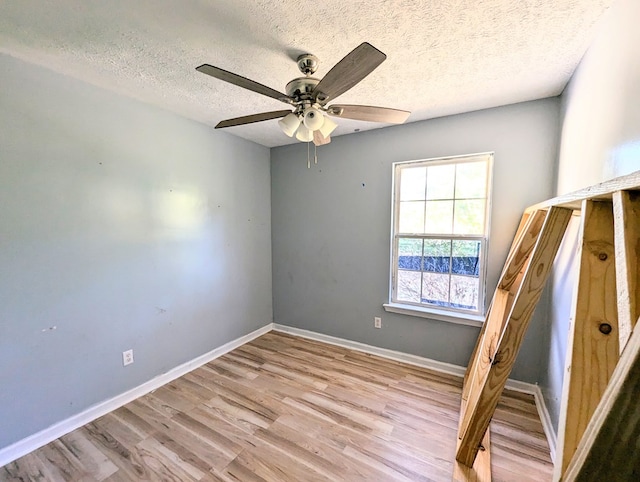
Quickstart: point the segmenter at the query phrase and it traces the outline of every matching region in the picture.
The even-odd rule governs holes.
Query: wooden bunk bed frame
[[[640,171],[529,207],[522,217],[464,379],[454,479],[461,481],[491,481],[489,424],[514,363],[533,312],[539,300],[571,217],[580,215],[580,230],[578,240],[578,269],[572,305],[554,475],[554,481],[640,480],[640,329],[633,330],[640,316]]]

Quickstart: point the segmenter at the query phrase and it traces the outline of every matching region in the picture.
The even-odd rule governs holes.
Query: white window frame
[[[489,242],[493,164],[493,152],[485,152],[465,155],[397,162],[392,164],[393,173],[392,211],[389,302],[383,306],[387,311],[477,326],[483,324],[486,307],[486,279],[488,246]],[[487,164],[485,216],[485,227],[483,235],[473,235],[402,233],[398,232],[400,202],[400,170],[404,168],[439,165],[454,164],[477,161],[480,158],[486,158]],[[398,268],[398,243],[400,238],[470,240],[479,240],[481,244],[480,253],[478,303],[478,310],[442,306],[423,303],[414,303],[404,300],[398,301],[396,295],[396,284]],[[450,276],[452,267],[450,263]]]

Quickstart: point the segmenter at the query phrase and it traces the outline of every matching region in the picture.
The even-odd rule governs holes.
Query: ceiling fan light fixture
[[[300,119],[297,115],[292,112],[280,120],[279,119],[278,123],[281,129],[287,136],[292,137],[296,132],[301,123]]]
[[[317,130],[321,128],[325,120],[324,116],[321,111],[315,108],[309,108],[304,111],[304,119],[303,121],[306,128],[312,131]]]
[[[318,65],[318,59],[310,54],[304,54],[298,57],[298,67],[305,77],[298,77],[289,82],[285,88],[286,94],[255,81],[213,65],[205,64],[198,66],[196,70],[217,79],[288,104],[288,109],[248,115],[221,121],[214,128],[238,126],[275,119],[279,119],[280,128],[289,137],[295,136],[298,141],[310,143],[312,140],[316,146],[330,143],[330,135],[337,127],[336,122],[332,121],[329,116],[355,120],[396,124],[404,124],[411,112],[381,107],[362,105],[337,105],[327,106],[328,99],[335,99],[356,85],[371,73],[386,59],[386,55],[367,42],[363,42],[332,67],[322,79],[311,77]]]
[[[296,132],[296,139],[302,142],[311,142],[313,139],[313,131],[309,129],[302,123],[301,123]]]
[[[331,119],[325,116],[323,125],[319,128],[320,133],[326,138],[330,136],[332,132],[336,129],[338,125]]]

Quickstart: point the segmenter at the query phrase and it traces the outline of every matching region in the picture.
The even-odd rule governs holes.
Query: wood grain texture
[[[529,322],[548,278],[554,259],[573,210],[554,207],[547,212],[544,224],[520,282],[513,285],[519,287],[511,308],[491,364],[483,375],[478,390],[471,390],[463,421],[460,427],[459,444],[456,453],[456,460],[470,467],[472,467],[483,436],[488,427],[517,355]]]
[[[494,354],[503,331],[506,320],[505,318],[508,313],[506,309],[509,299],[509,292],[505,290],[497,289],[494,295],[492,309],[485,323],[486,327],[476,358],[473,363],[469,368],[470,375],[463,390],[463,401],[468,401],[469,395],[482,389],[482,384],[487,373],[492,363]],[[462,407],[460,427],[464,427],[468,425],[471,414],[471,410],[466,410],[466,407]]]
[[[0,469],[0,481],[34,480],[69,481],[127,481],[150,480],[189,481],[451,481],[453,473],[462,378],[331,345],[279,333],[271,332],[108,414]],[[532,395],[506,391],[499,403],[491,428],[494,450],[490,461],[494,480],[549,481],[552,475],[549,451]]]
[[[498,285],[498,289],[505,290],[510,290],[533,250],[546,216],[546,211],[535,211],[528,220],[526,225],[517,238],[515,244],[509,253]]]
[[[322,133],[318,130],[314,131],[313,132],[313,142],[315,146],[319,146],[328,144],[332,141],[330,136],[324,137]]]
[[[465,373],[463,385],[463,399],[467,401],[470,388],[470,385],[467,380],[476,373],[478,360],[478,352],[480,351],[484,338],[486,329],[495,303],[496,297],[492,299],[479,335],[477,339],[472,353],[469,360],[468,367]],[[507,259],[511,258],[513,252],[517,251],[522,239],[523,233],[528,229],[531,224],[532,213],[525,212],[522,216],[510,248]],[[504,276],[506,269],[503,269],[503,273],[500,280],[501,281]]]
[[[624,190],[640,190],[640,170],[630,174],[616,178],[570,193],[547,200],[527,208],[525,212],[532,212],[541,209],[547,209],[553,206],[563,207],[577,210],[581,209],[583,200],[606,200],[611,201],[614,192]]]
[[[312,96],[324,105],[328,100],[332,101],[361,81],[380,65],[386,59],[386,55],[365,41],[348,54],[329,70],[329,72],[322,78],[313,91]]]
[[[474,461],[473,467],[469,467],[457,461],[454,461],[454,467],[453,482],[491,482],[492,478],[491,467],[491,452],[490,427],[485,433],[481,442],[481,447]],[[462,416],[465,412],[467,400],[463,399],[461,405],[461,411],[460,424],[462,424],[463,417]]]
[[[640,393],[640,331],[635,329],[623,353],[599,404],[585,432],[582,440],[562,480],[569,481],[599,482],[605,480],[625,481],[640,480],[640,417],[638,409],[638,393]]]
[[[638,278],[640,267],[639,261],[640,255],[640,194],[627,191],[618,191],[613,194],[614,225],[615,239],[615,258],[619,335],[619,348],[621,354],[630,337],[636,321],[640,315],[640,287]]]
[[[584,201],[580,238],[579,271],[571,317],[572,321],[568,344],[567,358],[559,427],[558,449],[556,455],[556,476],[565,471],[604,392],[619,358],[616,291],[616,280],[614,256],[614,232],[612,203],[604,201]],[[611,331],[607,334],[601,332],[601,324],[608,324]]]
[[[293,112],[290,110],[281,110],[279,111],[265,112],[263,113],[248,115],[221,121],[215,126],[216,129],[249,124],[284,117]]]
[[[522,216],[517,228],[509,250],[510,253],[513,250],[517,243],[524,230],[529,222],[532,212],[525,211]]]
[[[373,122],[400,124],[404,123],[408,119],[410,112],[402,110],[381,107],[361,105],[354,105],[334,104],[329,111],[329,115],[334,115],[338,117]],[[339,111],[339,114],[332,114],[333,109]]]
[[[211,76],[218,79],[252,91],[278,100],[285,101],[290,98],[285,94],[252,80],[239,75],[208,64],[204,64],[196,68],[197,71]]]
[[[467,410],[467,402],[472,391],[476,395],[478,390],[482,390],[482,385],[493,361],[501,337],[511,308],[520,285],[531,253],[537,241],[546,216],[546,211],[537,211],[531,214],[525,213],[522,218],[508,256],[488,313],[475,346],[464,380],[459,431],[459,444],[464,431],[469,424],[473,414],[473,410]],[[487,452],[490,447],[483,442]],[[483,454],[485,459],[489,454]]]

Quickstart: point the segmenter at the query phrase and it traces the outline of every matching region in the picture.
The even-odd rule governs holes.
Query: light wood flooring
[[[211,481],[448,481],[452,478],[462,379],[340,347],[275,332],[271,332],[118,409],[0,469],[0,480],[105,481],[159,480],[180,481],[204,480]],[[531,395],[506,391],[502,398],[492,423],[492,467],[494,481],[551,481],[552,469],[547,442]]]

